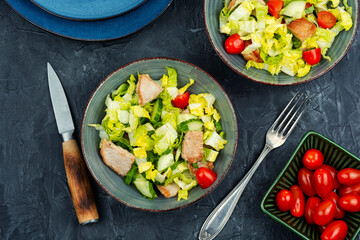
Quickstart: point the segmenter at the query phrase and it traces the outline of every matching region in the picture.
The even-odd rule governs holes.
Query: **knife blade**
[[[77,143],[73,136],[75,128],[66,96],[60,80],[51,65],[47,63],[48,80],[50,96],[57,125],[58,131],[62,136],[63,140],[62,147],[63,145],[63,153],[65,169],[72,200],[79,223],[83,225],[90,223],[97,222],[99,218],[98,213],[88,175],[86,166]]]

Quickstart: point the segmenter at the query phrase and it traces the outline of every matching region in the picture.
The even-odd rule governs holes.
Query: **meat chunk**
[[[139,78],[137,85],[136,91],[139,96],[139,105],[142,106],[156,98],[163,90],[163,88],[153,81],[148,74],[141,74]]]
[[[306,39],[313,36],[316,30],[316,26],[305,18],[301,18],[293,21],[289,24],[287,25],[288,29],[292,32],[295,37],[296,37],[302,42]]]
[[[251,60],[255,62],[262,63],[263,61],[260,56],[260,52],[259,49],[254,50],[253,52],[245,54],[243,52],[242,54],[246,61],[247,61]],[[252,44],[251,40],[247,40],[245,41],[244,42],[244,46],[245,48],[250,45]]]
[[[230,11],[234,6],[237,0],[231,0],[231,1],[228,6],[227,9],[227,11]]]
[[[165,186],[157,185],[157,187],[162,194],[167,198],[173,197],[177,195],[179,190],[180,190],[179,186],[175,183],[174,182]]]
[[[135,159],[135,156],[119,146],[116,145],[110,141],[106,139],[105,138],[102,142],[101,150],[100,152],[104,163],[113,170],[121,176],[123,177],[127,174],[131,167]]]
[[[207,162],[202,161],[197,163],[198,168],[197,168],[196,168],[190,163],[188,163],[188,167],[191,173],[191,174],[196,175],[196,171],[201,167],[204,167],[209,169],[212,170],[214,169],[214,166],[212,162],[206,161]]]
[[[189,131],[185,133],[184,139],[182,145],[182,150],[181,155],[183,159],[187,160],[191,163],[195,163],[199,161],[203,158],[204,154],[203,145],[203,132],[201,131]]]

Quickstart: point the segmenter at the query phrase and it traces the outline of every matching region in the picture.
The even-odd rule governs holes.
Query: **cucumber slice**
[[[296,19],[301,18],[303,13],[305,9],[306,2],[304,1],[293,1],[289,3],[285,8],[281,10],[280,14],[295,18]]]
[[[198,118],[197,116],[192,114],[188,114],[184,113],[185,114],[179,114],[178,119],[178,124],[179,124],[185,121],[192,119],[196,119]]]
[[[164,171],[166,169],[172,165],[174,164],[174,157],[173,153],[169,153],[169,154],[161,156],[158,161],[157,166],[157,170],[160,172]]]
[[[155,191],[154,191],[152,183],[151,183],[142,176],[142,174],[138,173],[137,172],[135,179],[133,183],[140,193],[146,197],[147,198],[152,199],[157,196],[156,195]]]
[[[151,114],[151,121],[154,122],[158,122],[160,119],[163,107],[163,104],[161,99],[157,99],[154,105],[153,110]]]
[[[179,124],[178,126],[178,130],[185,132],[190,131],[201,131],[203,126],[203,122],[201,120],[197,119],[192,119],[185,121]]]

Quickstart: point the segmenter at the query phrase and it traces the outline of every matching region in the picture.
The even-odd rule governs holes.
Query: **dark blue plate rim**
[[[135,10],[123,15],[105,20],[102,20],[90,22],[69,20],[57,17],[39,8],[34,4],[28,0],[5,0],[8,5],[16,12],[25,19],[40,28],[60,36],[76,40],[91,41],[99,41],[112,40],[125,37],[140,30],[157,19],[168,7],[171,4],[172,0],[149,0],[144,4]]]
[[[34,4],[45,11],[49,13],[58,17],[70,20],[77,21],[95,21],[102,20],[122,15],[134,10],[144,4],[148,0],[138,0],[138,2],[130,6],[124,7],[117,6],[112,5],[111,9],[106,9],[99,13],[86,13],[86,12],[82,14],[74,12],[69,11],[65,12],[61,9],[57,9],[56,6],[50,6],[52,1],[44,1],[48,4],[44,4],[41,0],[29,0]],[[84,9],[93,8],[95,6],[90,6]],[[75,1],[74,3],[79,3]],[[69,5],[68,3],[64,5]],[[109,6],[110,4],[106,4]],[[117,2],[116,0],[113,1]],[[76,7],[79,8],[80,6]]]

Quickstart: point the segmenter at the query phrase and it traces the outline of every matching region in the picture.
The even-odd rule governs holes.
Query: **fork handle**
[[[205,221],[200,231],[199,236],[199,240],[210,240],[216,237],[220,232],[226,224],[230,217],[239,199],[250,179],[253,175],[258,167],[266,156],[273,148],[266,144],[260,155],[254,164],[251,168],[247,173],[235,187],[221,202],[211,213]]]

